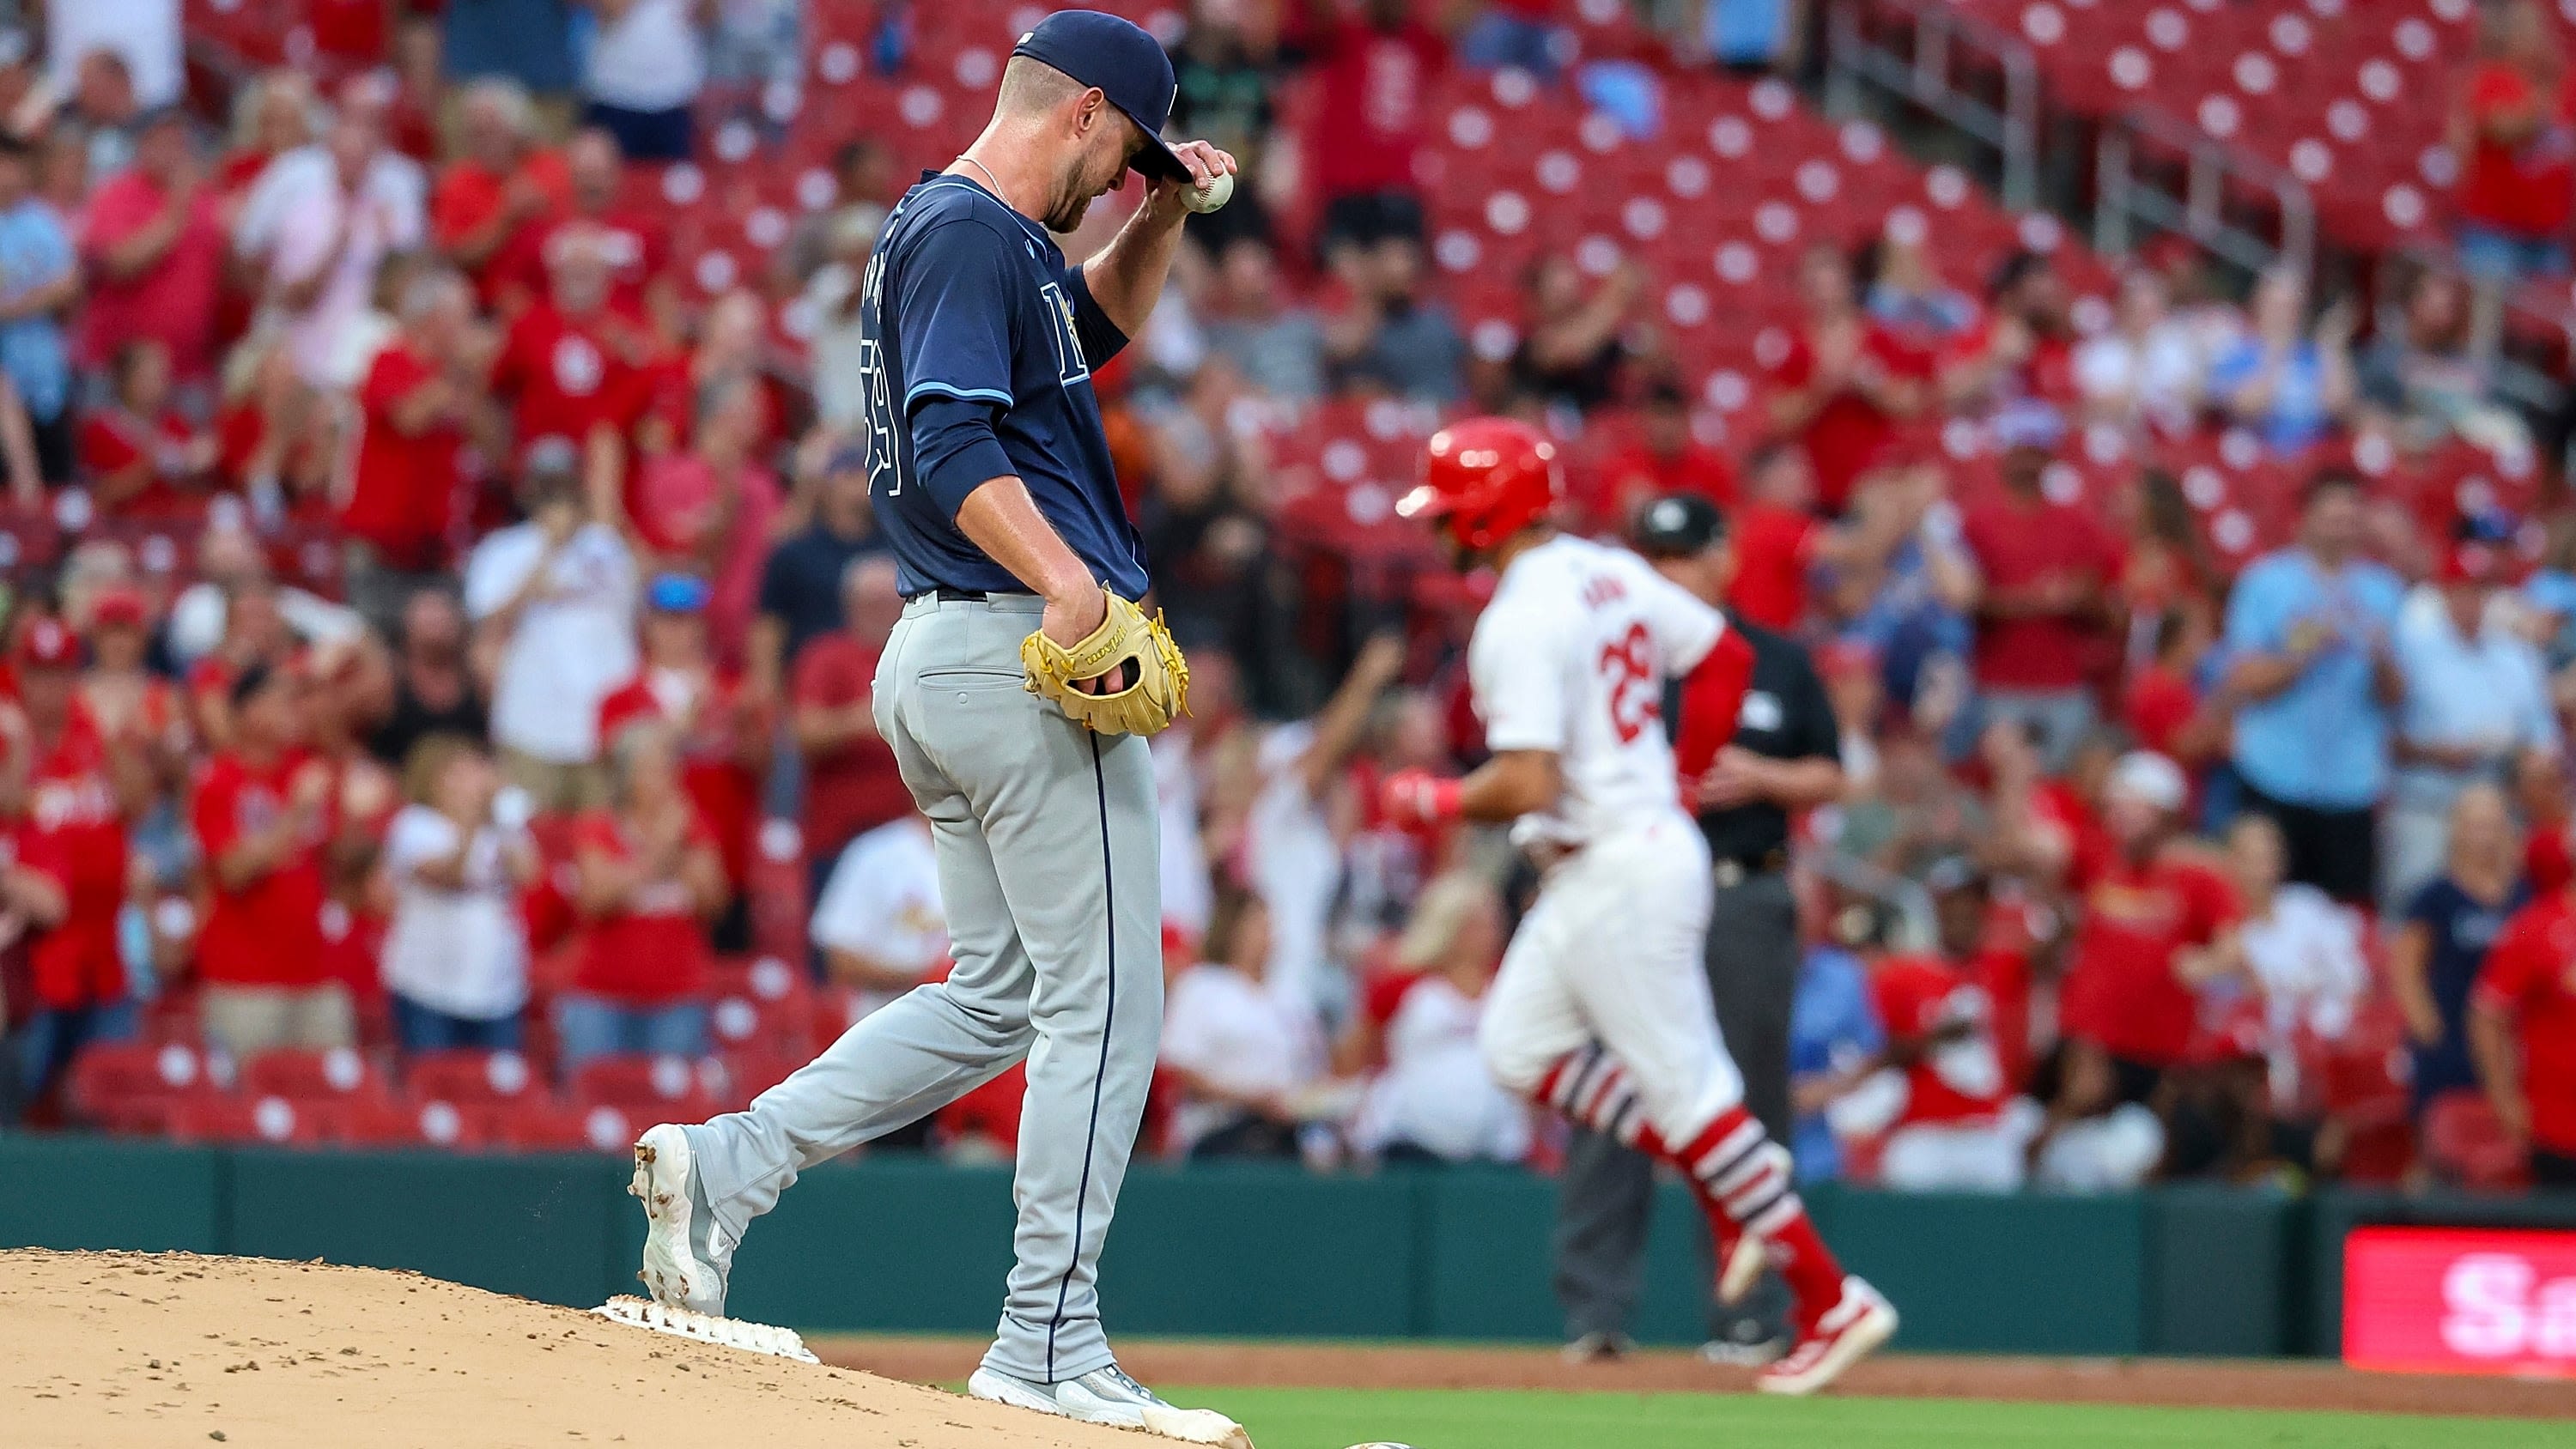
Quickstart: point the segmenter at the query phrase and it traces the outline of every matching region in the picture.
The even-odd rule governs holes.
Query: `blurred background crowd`
[[[1095,379],[1164,607],[1194,664],[1193,715],[1160,738],[1169,1012],[1152,1145],[1170,1156],[1553,1163],[1570,1150],[1485,1080],[1474,1021],[1529,875],[1496,838],[1395,828],[1374,812],[1378,777],[1478,759],[1460,649],[1487,580],[1456,579],[1390,507],[1434,426],[1472,410],[1525,416],[1562,440],[1569,527],[1625,539],[1774,639],[1779,674],[1700,797],[1745,936],[1779,941],[1778,1028],[1727,1026],[1754,1076],[1778,1079],[1802,1174],[1920,1187],[2113,1189],[2154,1176],[2517,1184],[2576,1171],[2576,937],[2564,744],[2576,681],[2576,541],[2561,408],[2497,388],[2499,357],[2565,370],[2502,306],[2566,284],[2576,113],[2559,9],[2534,3],[2176,0],[2146,32],[2172,65],[2197,25],[2293,56],[2366,29],[2365,121],[2447,127],[2423,163],[2435,247],[2252,267],[2174,234],[2112,258],[2049,210],[2009,208],[1921,115],[1826,109],[1825,27],[1925,7],[1674,0],[1121,0],[1176,58],[1176,127],[1242,157],[1250,186],[1201,219],[1147,332]],[[623,1149],[638,1125],[741,1103],[871,1007],[946,968],[931,847],[868,711],[875,656],[901,606],[866,503],[857,284],[886,209],[980,127],[1009,39],[1038,12],[992,0],[62,0],[0,5],[0,560],[11,580],[0,766],[11,1111],[24,1120],[220,1140]],[[888,1147],[1006,1154],[1018,1111],[1009,1077]],[[2114,6],[2064,0],[2006,20],[2050,46]],[[2421,79],[2379,95],[2370,63]]]

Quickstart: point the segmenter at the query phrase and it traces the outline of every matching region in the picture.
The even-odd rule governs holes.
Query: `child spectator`
[[[584,817],[576,829],[574,899],[583,923],[572,987],[556,997],[554,1022],[560,1063],[568,1071],[594,1057],[620,1052],[700,1056],[709,1048],[707,986],[712,960],[702,925],[722,909],[726,895],[722,857],[683,787],[676,734],[659,723],[640,721],[626,726],[610,745],[610,808]]]
[[[453,735],[432,735],[414,748],[404,766],[405,806],[393,817],[385,839],[382,864],[395,896],[383,945],[382,968],[399,1042],[408,1053],[455,1049],[516,1050],[522,1044],[521,1010],[527,998],[528,941],[518,897],[540,868],[536,850],[525,829],[526,796],[506,789],[491,762],[473,743]]]

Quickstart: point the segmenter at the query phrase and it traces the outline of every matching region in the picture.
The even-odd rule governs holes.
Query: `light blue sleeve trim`
[[[905,395],[906,410],[924,393],[935,393],[967,401],[995,401],[1007,408],[1015,405],[1015,401],[1009,393],[997,389],[963,388],[935,380],[917,382]]]

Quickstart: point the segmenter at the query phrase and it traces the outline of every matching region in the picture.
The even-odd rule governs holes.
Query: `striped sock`
[[[1594,1044],[1563,1057],[1545,1075],[1532,1095],[1536,1101],[1580,1125],[1608,1136],[1630,1148],[1670,1163],[1676,1156],[1649,1123],[1633,1083],[1624,1067],[1600,1045]],[[1723,1264],[1740,1233],[1738,1224],[1696,1180],[1686,1174],[1710,1227],[1718,1261]]]
[[[1790,1284],[1804,1317],[1827,1312],[1841,1296],[1843,1271],[1816,1231],[1791,1183],[1791,1158],[1740,1104],[1723,1112],[1691,1142],[1670,1156],[1699,1188],[1705,1203],[1746,1231],[1758,1234],[1769,1241],[1772,1260]]]

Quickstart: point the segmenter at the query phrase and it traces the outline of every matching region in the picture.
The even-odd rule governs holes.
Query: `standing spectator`
[[[581,83],[586,120],[615,134],[626,157],[639,162],[674,162],[689,159],[695,145],[691,109],[706,80],[706,48],[692,0],[587,0],[598,17]]]
[[[35,193],[30,144],[13,135],[0,135],[0,366],[23,405],[33,431],[39,467],[47,483],[68,482],[74,475],[73,418],[71,406],[71,364],[62,317],[81,292],[77,254],[62,222]]]
[[[77,91],[94,55],[112,58],[132,94],[142,106],[157,107],[182,102],[186,78],[183,63],[181,6],[178,0],[43,0],[48,74],[59,90]]]
[[[478,342],[469,287],[453,272],[435,271],[412,278],[399,300],[399,327],[367,368],[356,399],[360,411],[353,466],[339,523],[347,541],[347,589],[350,603],[380,629],[390,633],[411,594],[444,576],[452,560],[452,534],[461,518],[465,484],[462,455],[475,394]]]
[[[557,211],[518,229],[495,262],[492,294],[504,316],[514,316],[550,290],[549,261],[556,240],[569,230],[594,237],[610,270],[607,307],[630,324],[649,325],[668,340],[680,334],[679,300],[671,268],[670,225],[664,212],[627,202],[623,160],[613,133],[590,126],[572,136],[563,151],[569,198]]]
[[[2569,267],[2566,235],[2576,186],[2576,109],[2557,23],[2536,0],[2501,0],[2481,8],[2477,58],[2451,112],[2448,137],[2461,177],[2455,226],[2460,261],[2473,275],[2490,284],[2508,283],[2525,276],[2565,274]]]
[[[2454,543],[2442,565],[2439,609],[2406,609],[2395,632],[2395,655],[2405,691],[2396,711],[2393,751],[2396,765],[2381,823],[2380,897],[2385,909],[2396,911],[2441,870],[2453,804],[2462,790],[2474,783],[2502,784],[2523,751],[2557,749],[2560,744],[2544,666],[2535,647],[2505,622],[2488,617],[2507,559],[2496,545],[2471,540]]]
[[[2476,783],[2459,792],[2451,805],[2447,868],[2442,875],[2419,888],[2409,902],[2388,954],[2388,976],[2395,1000],[2406,1016],[2412,1067],[2408,1080],[2416,1117],[2444,1093],[2478,1088],[2479,1080],[2471,1055],[2468,1022],[2472,989],[2490,952],[2510,919],[2532,900],[2533,887],[2521,879],[2519,850],[2505,796],[2496,786]]]
[[[2116,546],[2085,507],[2050,500],[2042,486],[2063,426],[2052,411],[2019,403],[1997,414],[1993,428],[2002,451],[1999,470],[2004,489],[1998,497],[1968,511],[1961,534],[1977,573],[1975,675],[1980,720],[2018,722],[2033,730],[2048,772],[2060,771],[2098,718],[2089,678],[2109,615],[2110,591],[2121,566]]]
[[[1990,279],[1985,322],[1954,339],[1944,359],[1940,377],[1941,393],[1954,407],[1978,416],[2017,405],[2063,410],[2076,404],[2078,391],[2074,368],[2075,331],[2071,323],[2068,289],[2058,268],[2042,253],[2023,249],[2004,258]]]
[[[1813,515],[1814,476],[1804,451],[1791,443],[1765,443],[1754,449],[1745,463],[1743,500],[1731,510],[1729,522],[1738,568],[1727,596],[1728,607],[1742,618],[1776,631],[1795,630],[1806,615],[1808,575],[1824,531]]]
[[[1280,83],[1275,19],[1258,8],[1235,0],[1203,0],[1190,6],[1186,27],[1170,45],[1176,85],[1170,119],[1172,133],[1201,138],[1233,155],[1247,172],[1260,176],[1276,123],[1276,92]],[[1188,233],[1216,252],[1234,240],[1264,233],[1267,224],[1255,197],[1238,197],[1257,202],[1235,217],[1233,207],[1189,221]]]
[[[1684,787],[1714,861],[1715,885],[1704,951],[1712,1004],[1728,1051],[1742,1074],[1745,1105],[1778,1142],[1792,1139],[1790,1029],[1802,953],[1788,868],[1792,814],[1838,799],[1843,787],[1836,720],[1806,650],[1783,636],[1734,617],[1754,656],[1734,735],[1708,774]],[[1602,1134],[1578,1128],[1569,1143],[1559,1202],[1555,1280],[1574,1340],[1587,1333],[1620,1331],[1638,1294],[1653,1181],[1651,1161]],[[1712,606],[1723,600],[1736,568],[1724,516],[1712,502],[1696,494],[1672,494],[1651,501],[1640,515],[1634,542],[1658,571]],[[1762,1342],[1785,1335],[1785,1290],[1744,1308],[1710,1304],[1710,1339],[1717,1342]],[[1679,686],[1671,687],[1664,712],[1669,728],[1681,728]]]
[[[1524,293],[1526,311],[1521,342],[1509,365],[1516,388],[1552,406],[1564,406],[1589,412],[1619,396],[1628,351],[1625,332],[1640,296],[1647,291],[1652,276],[1637,263],[1623,263],[1587,293],[1585,277],[1569,255],[1548,255],[1532,265]]]
[[[793,674],[807,645],[839,628],[844,621],[848,569],[861,555],[881,551],[868,498],[867,453],[864,445],[831,447],[818,479],[811,481],[810,522],[772,548],[761,575],[757,613],[751,632],[749,667],[758,685],[775,696]]]
[[[464,600],[492,676],[491,725],[506,777],[529,791],[541,811],[597,807],[606,797],[597,728],[600,701],[636,671],[634,619],[639,593],[638,568],[615,527],[589,515],[576,495],[578,460],[571,445],[557,438],[530,450],[521,488],[528,521],[491,534],[476,547],[464,571]]]
[[[395,639],[392,706],[374,732],[368,747],[378,760],[398,766],[408,761],[416,747],[431,736],[450,735],[469,741],[482,741],[488,734],[488,716],[482,688],[469,663],[467,622],[455,595],[443,585],[418,589],[405,601]]]
[[[607,231],[584,222],[555,228],[548,236],[545,259],[550,283],[547,295],[510,323],[492,367],[490,386],[496,399],[511,408],[515,445],[523,452],[547,437],[562,437],[583,448],[592,447],[603,429],[622,432],[636,420],[644,405],[646,385],[640,365],[650,348],[641,320],[621,316],[610,307],[614,277],[610,254],[615,245]]]
[[[873,712],[873,683],[881,652],[902,609],[896,568],[890,555],[866,554],[851,559],[840,582],[846,626],[818,638],[796,658],[792,678],[792,730],[804,764],[803,838],[816,869],[815,898],[820,898],[823,870],[840,857],[845,843],[912,810],[912,799],[892,751],[879,734]]]
[[[1451,404],[1463,396],[1467,346],[1446,305],[1427,297],[1422,243],[1409,235],[1389,235],[1362,250],[1345,248],[1342,268],[1349,283],[1349,309],[1326,326],[1326,354],[1345,385],[1378,390],[1412,401]]]
[[[2281,1154],[2284,1146],[2313,1166],[2335,1151],[2329,1143],[2283,1143],[2277,1127],[2315,1127],[2308,1103],[2319,1084],[2301,1082],[2301,1047],[2309,1040],[2335,1041],[2349,1033],[2371,976],[2363,952],[2363,923],[2358,913],[2306,884],[2284,881],[2285,852],[2279,827],[2263,815],[2241,815],[2228,832],[2226,865],[2243,911],[2234,950],[2210,958],[2216,974],[2200,983],[2206,1014],[2225,1016],[2233,1006],[2259,1028],[2259,1053],[2270,1090],[2253,1095],[2234,1160],[2247,1167]],[[2238,992],[2251,998],[2231,1003]]]
[[[83,310],[80,353],[84,366],[101,368],[130,342],[149,339],[163,345],[178,383],[201,391],[212,381],[216,359],[216,326],[226,247],[217,199],[204,180],[193,152],[185,113],[172,108],[151,114],[142,127],[133,166],[101,183],[92,197],[79,242],[88,272],[88,296]]]
[[[255,187],[236,229],[236,249],[264,264],[266,308],[271,324],[283,328],[298,377],[327,392],[352,386],[363,360],[350,350],[369,313],[376,277],[386,257],[418,247],[424,234],[418,167],[386,148],[380,109],[345,103],[317,158],[310,148],[279,159]]]
[[[2488,1098],[2509,1139],[2528,1149],[2533,1183],[2542,1188],[2576,1188],[2576,975],[2567,964],[2576,957],[2576,887],[2562,887],[2517,911],[2508,921],[2480,970],[2471,994],[2468,1031],[2473,1059]]]
[[[34,1007],[22,1044],[19,1083],[24,1100],[40,1099],[87,1043],[130,1039],[137,1026],[137,1010],[119,948],[117,922],[128,889],[128,825],[148,806],[153,783],[142,752],[102,734],[78,698],[79,640],[67,626],[48,617],[27,626],[14,652],[18,702],[0,722],[10,738],[0,781],[16,838],[16,869],[0,895],[13,907],[28,908],[37,928],[28,948]]]
[[[767,397],[757,377],[731,377],[702,392],[690,449],[646,459],[629,497],[638,536],[664,566],[706,578],[709,595],[706,622],[719,658],[736,667],[746,658],[764,567],[771,551],[783,502],[776,477],[762,461],[762,444],[769,421]]]
[[[767,700],[753,697],[738,673],[719,669],[709,638],[710,590],[699,578],[681,574],[661,574],[646,589],[639,667],[634,677],[601,700],[598,738],[611,743],[636,720],[655,721],[668,729],[681,754],[682,781],[703,830],[719,849],[726,889],[713,931],[718,949],[736,953],[749,948],[749,906],[743,894],[774,727]]]
[[[439,175],[430,199],[430,232],[447,259],[473,278],[486,301],[496,296],[502,264],[522,235],[538,228],[569,202],[570,179],[565,157],[538,144],[528,93],[513,81],[492,76],[467,85],[459,102],[460,152]]]
[[[2404,589],[2391,571],[2359,556],[2362,489],[2352,474],[2328,470],[2309,483],[2296,545],[2265,556],[2241,573],[2228,606],[2224,638],[2231,663],[2223,688],[2236,707],[2233,764],[2246,789],[2246,803],[2279,822],[2289,850],[2289,878],[2313,884],[2346,903],[2374,900],[2378,868],[2374,812],[2387,790],[2392,709],[2405,698],[2405,681],[2390,644]]]
[[[384,844],[383,865],[395,895],[381,965],[399,1041],[407,1053],[455,1049],[517,1050],[522,1042],[521,1012],[527,997],[528,941],[518,897],[539,870],[538,854],[524,827],[524,797],[505,797],[498,772],[478,747],[459,737],[439,734],[417,745],[403,767],[407,803],[392,819]]]
[[[824,260],[812,273],[799,302],[812,317],[812,332],[808,342],[816,413],[819,424],[837,438],[850,439],[865,447],[871,376],[865,365],[870,345],[863,336],[861,309],[865,273],[883,217],[845,216],[826,237]]]
[[[1589,509],[1595,525],[1608,529],[1632,530],[1646,503],[1660,495],[1687,493],[1724,509],[1736,503],[1737,481],[1734,467],[1723,451],[1698,440],[1694,435],[1688,397],[1676,382],[1659,378],[1645,388],[1637,406],[1634,438],[1608,455],[1597,467],[1597,482]]]
[[[1228,242],[1220,254],[1216,282],[1217,306],[1205,329],[1210,354],[1229,360],[1250,387],[1286,406],[1301,407],[1320,398],[1325,387],[1326,331],[1312,310],[1298,301],[1281,277],[1274,246],[1265,236],[1239,236]]]
[[[584,817],[575,830],[575,900],[583,925],[573,985],[554,1002],[559,1059],[567,1071],[596,1056],[620,1052],[699,1056],[709,1048],[707,985],[712,959],[702,925],[723,908],[726,889],[722,856],[683,786],[676,735],[658,723],[637,720],[611,742],[611,807]]]
[[[949,959],[949,936],[929,820],[914,811],[869,829],[832,856],[827,883],[818,893],[810,926],[812,941],[826,964],[828,980],[851,990],[849,1020],[856,1021],[894,997],[938,976]]]
[[[1302,28],[1290,35],[1292,51],[1312,68],[1316,96],[1300,155],[1323,206],[1320,232],[1326,252],[1345,244],[1369,249],[1388,237],[1419,238],[1423,231],[1422,205],[1416,188],[1415,161],[1426,125],[1431,89],[1448,62],[1447,41],[1419,21],[1404,0],[1357,0],[1356,11],[1343,0],[1304,0]]]
[[[2079,343],[2072,358],[2073,374],[2088,419],[2125,426],[2147,426],[2167,435],[2187,431],[2201,405],[2201,355],[2186,327],[2171,315],[2166,281],[2157,273],[2139,268],[2122,277],[2113,326]]]
[[[2208,379],[2210,396],[2236,420],[2255,431],[2274,454],[2291,457],[2319,441],[2348,418],[2356,400],[2356,376],[2349,348],[2358,313],[2349,298],[2339,299],[2321,311],[2311,330],[2307,321],[2308,296],[2305,278],[2284,264],[2267,271],[2256,288],[2250,309],[2253,333],[2213,360]]]
[[[1806,454],[1819,505],[1828,513],[1841,513],[1859,476],[1876,463],[1901,420],[1912,417],[1923,406],[1929,362],[1862,312],[1848,261],[1839,249],[1822,243],[1808,250],[1799,264],[1798,289],[1805,315],[1803,325],[1769,369],[1778,390],[1771,400],[1772,423],[1781,435],[1794,438]]]
[[[211,904],[197,946],[204,1029],[210,1042],[240,1057],[279,1047],[323,1049],[355,1045],[357,1023],[346,987],[327,978],[320,918],[324,902],[324,853],[339,843],[330,769],[304,749],[308,689],[294,669],[253,663],[234,678],[229,692],[231,741],[207,763],[197,783],[190,813],[210,881]]]
[[[152,641],[150,609],[143,593],[129,584],[114,584],[101,589],[88,603],[87,618],[92,664],[80,684],[80,709],[112,752],[130,751],[143,759],[152,798],[184,782],[191,742],[183,703],[169,678],[146,667]]]
[[[2061,1077],[2108,1087],[2111,1102],[2058,1103],[2063,1115],[2087,1119],[2114,1102],[2152,1104],[2167,1072],[2185,1062],[2199,1022],[2195,983],[2219,974],[2222,942],[2241,914],[2235,891],[2220,872],[2174,848],[2180,813],[2189,797],[2181,769],[2162,756],[2134,751],[2120,758],[2105,787],[2100,835],[2079,841],[2069,882],[2082,910],[2058,1010],[2068,1058],[2099,1058],[2080,1067],[2070,1060]]]

